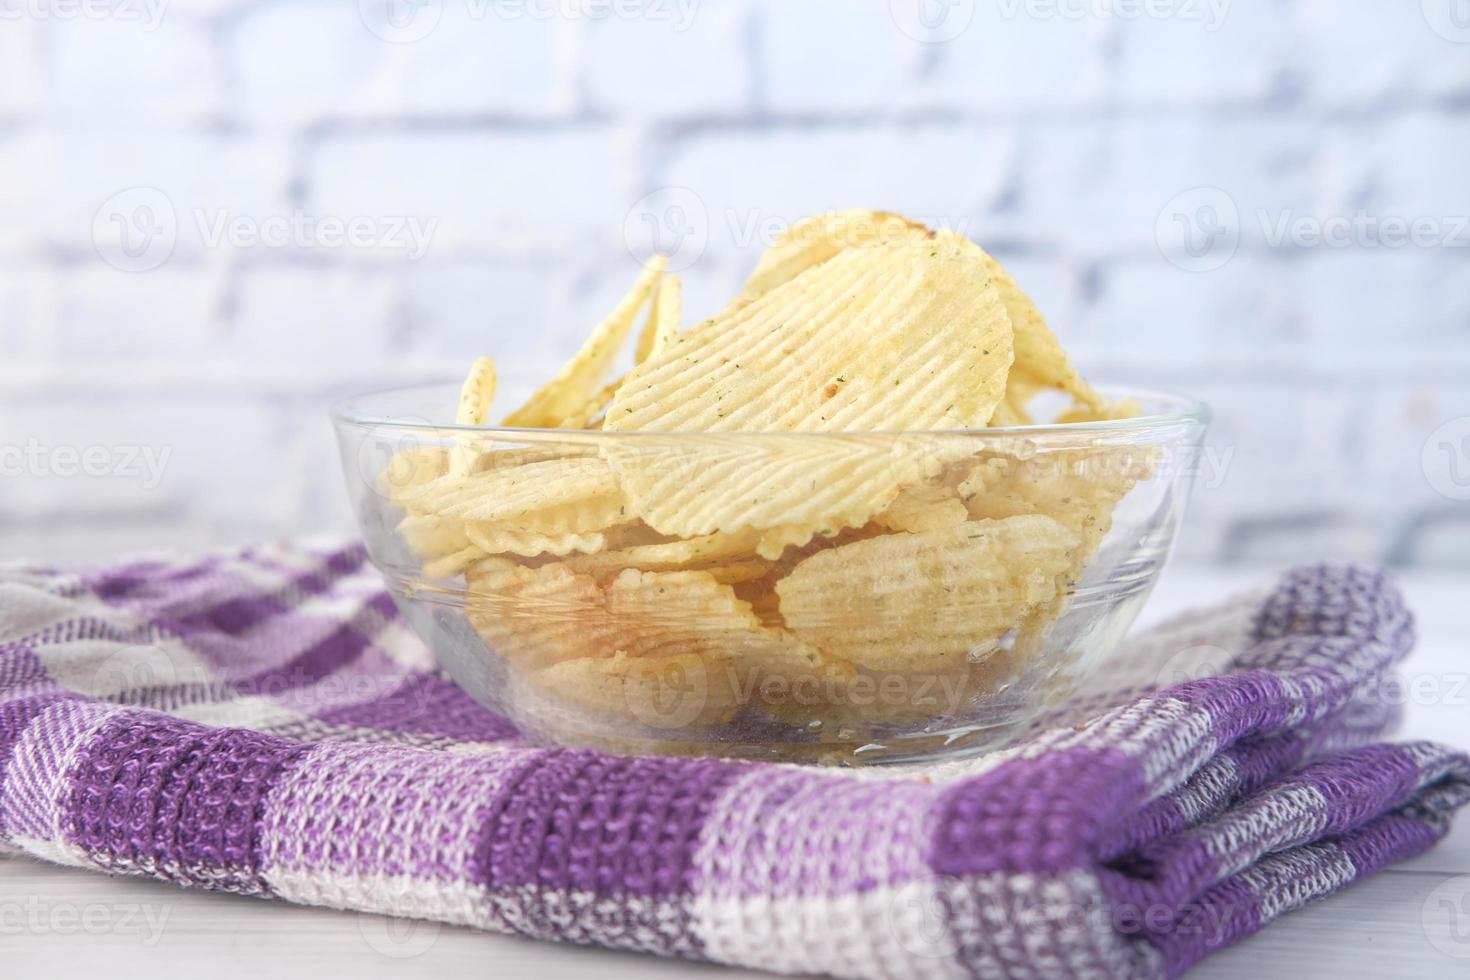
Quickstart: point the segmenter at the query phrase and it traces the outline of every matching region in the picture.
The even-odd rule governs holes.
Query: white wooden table
[[[0,977],[99,976],[109,979],[187,977],[313,980],[336,975],[360,978],[588,977],[597,980],[683,975],[735,977],[752,973],[620,953],[551,945],[457,928],[306,908],[219,894],[185,892],[157,882],[114,878],[17,859],[0,860]],[[1204,962],[1190,977],[1309,978],[1470,978],[1470,820],[1469,816],[1437,850],[1290,915],[1251,939]],[[1404,734],[1470,747],[1470,577],[1412,573],[1400,579],[1420,620],[1420,645],[1405,670],[1411,680]],[[1228,590],[1260,582],[1270,571],[1173,569],[1167,573],[1145,618],[1154,620]]]

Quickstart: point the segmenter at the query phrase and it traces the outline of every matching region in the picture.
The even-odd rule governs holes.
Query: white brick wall
[[[0,445],[39,445],[47,452],[123,446],[169,453],[160,481],[34,472],[0,481],[0,556],[84,557],[152,544],[180,547],[350,526],[322,407],[345,392],[453,376],[476,353],[527,366],[562,356],[623,289],[652,233],[678,247],[691,314],[713,307],[739,283],[765,238],[814,209],[872,204],[968,231],[1009,261],[1094,376],[1195,391],[1216,405],[1215,461],[1228,464],[1200,488],[1181,552],[1195,560],[1293,559],[1317,555],[1470,566],[1469,442],[1470,311],[1470,33],[1453,0],[626,0],[130,0],[78,10],[66,0],[25,0],[0,18]],[[344,245],[330,231],[355,222],[366,240]],[[1414,244],[1379,245],[1396,228],[1417,228]],[[1183,233],[1213,248],[1191,256]],[[1213,216],[1228,234],[1201,239]]]

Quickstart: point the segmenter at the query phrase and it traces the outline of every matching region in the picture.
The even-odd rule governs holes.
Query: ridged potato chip
[[[467,522],[464,527],[467,537],[485,556],[512,555],[529,558],[545,555],[564,556],[576,553],[588,554],[601,551],[607,547],[607,538],[602,532],[543,532],[523,530],[489,523]]]
[[[499,521],[516,528],[543,531],[594,531],[629,519],[617,478],[606,462],[596,457],[570,457],[490,469],[459,480],[449,477],[407,499],[411,510],[481,522]]]
[[[796,222],[764,252],[744,287],[737,303],[744,304],[795,278],[804,272],[831,259],[844,249],[895,239],[930,239],[935,234],[923,225],[896,214],[859,209],[850,209],[817,215]]]
[[[985,425],[1001,397],[1011,356],[1009,321],[977,258],[951,246],[901,241],[850,249],[771,291],[729,317],[713,319],[680,334],[670,349],[634,370],[609,409],[605,429],[723,432],[840,432],[853,430],[977,428]],[[638,515],[661,533],[683,536],[825,522],[843,526],[861,523],[888,504],[901,484],[911,481],[915,464],[911,447],[898,448],[892,440],[808,440],[793,436],[762,446],[748,437],[723,443],[712,438],[684,457],[693,465],[681,467],[679,454],[659,450],[660,440],[630,440],[609,446],[608,454]]]
[[[807,558],[776,584],[780,612],[789,629],[827,654],[870,670],[908,672],[953,669],[997,639],[1057,593],[1057,576],[1067,568],[1079,538],[1061,524],[1047,517],[1029,516],[992,521],[976,521],[934,531],[885,535],[827,550]]]
[[[936,239],[970,251],[980,258],[999,293],[1013,327],[1015,361],[1006,387],[1014,393],[1007,398],[1012,413],[1024,417],[1026,404],[1037,389],[1052,388],[1065,392],[1081,405],[1093,408],[1102,405],[1102,399],[1073,367],[1063,348],[1031,299],[997,260],[978,245],[951,231],[941,231]]]
[[[602,385],[632,329],[639,312],[648,301],[667,264],[666,258],[656,257],[643,270],[632,289],[605,320],[597,326],[573,358],[521,407],[506,417],[503,425],[521,427],[554,427],[586,405]]]
[[[670,273],[661,280],[654,298],[649,318],[639,339],[635,352],[635,364],[640,364],[660,353],[669,346],[680,327],[682,315],[682,284],[677,274]]]
[[[471,622],[492,648],[522,669],[533,671],[529,679],[544,691],[598,714],[649,723],[661,715],[649,698],[659,694],[655,682],[665,671],[699,669],[698,709],[680,724],[701,724],[724,717],[752,699],[765,676],[840,670],[790,634],[763,627],[747,604],[709,573],[699,571],[647,572],[627,568],[603,587],[591,576],[554,563],[537,569],[475,568],[469,573]]]

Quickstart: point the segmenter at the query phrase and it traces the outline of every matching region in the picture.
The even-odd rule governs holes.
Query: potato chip
[[[604,428],[722,432],[972,428],[984,426],[1001,397],[1011,354],[1009,321],[977,258],[953,247],[903,241],[853,248],[770,292],[730,317],[713,319],[680,334],[670,349],[635,369],[610,408]],[[686,455],[689,467],[657,440],[627,440],[609,447],[608,455],[639,515],[661,533],[687,535],[829,521],[841,526],[860,523],[885,506],[913,473],[912,450],[888,440],[807,440],[795,435],[762,448],[758,440],[707,441]]]
[[[971,653],[981,653],[1035,608],[1055,597],[1058,576],[1068,565],[1079,538],[1059,523],[1046,517],[1028,516],[992,521],[976,521],[934,531],[885,535],[823,551],[804,560],[776,585],[782,618],[794,633],[825,652],[870,670],[906,672],[955,668]]]
[[[940,231],[937,240],[960,247],[978,256],[984,265],[991,281],[995,284],[1013,326],[1015,359],[1007,389],[1020,389],[1021,394],[1008,397],[1013,414],[1023,413],[1030,394],[1041,388],[1053,388],[1069,394],[1080,404],[1096,408],[1103,400],[1078,373],[1031,299],[997,260],[979,246],[953,231]]]
[[[655,295],[649,318],[639,339],[635,352],[635,363],[640,364],[666,349],[679,329],[682,313],[682,289],[679,277],[672,273],[663,277]]]
[[[540,532],[507,527],[490,523],[469,522],[464,525],[468,539],[485,555],[516,555],[529,558],[545,555],[564,556],[577,552],[588,553],[601,551],[608,545],[605,535],[599,532],[578,533],[572,532]]]
[[[658,572],[624,569],[602,587],[594,576],[576,571],[570,562],[557,562],[537,568],[489,566],[472,567],[468,581],[477,617],[494,612],[510,618],[523,616],[545,624],[535,629],[556,640],[558,649],[551,650],[543,640],[534,644],[538,663],[577,657],[610,657],[620,650],[640,657],[719,650],[724,643],[744,655],[779,663],[791,661],[806,666],[820,662],[820,654],[786,638],[767,635],[746,603],[706,572],[689,570]],[[748,638],[745,630],[758,630]]]
[[[930,239],[934,233],[921,224],[892,213],[852,209],[821,214],[796,222],[766,250],[746,283],[737,303],[744,304],[795,278],[806,271],[829,260],[845,249],[893,239]]]
[[[465,531],[465,523],[460,519],[433,514],[429,515],[411,515],[398,524],[398,532],[415,554],[424,559],[438,558],[466,549],[471,543]]]
[[[455,577],[486,556],[478,547],[471,545],[463,549],[425,562],[422,569],[423,576],[429,580]]]
[[[616,476],[606,462],[596,457],[569,457],[491,469],[457,481],[449,477],[409,498],[409,506],[417,511],[481,522],[500,521],[507,525],[530,530],[595,531],[629,519]]]
[[[449,464],[449,451],[439,446],[415,446],[394,454],[376,479],[377,489],[388,499],[399,504],[422,488],[441,478],[447,473]]]
[[[462,387],[455,422],[462,426],[482,426],[486,424],[497,386],[497,375],[493,358],[481,357],[476,359]],[[456,445],[450,452],[449,474],[456,476],[465,476],[472,467],[476,454],[472,439],[457,437]]]
[[[753,554],[759,539],[756,531],[737,534],[714,534],[699,537],[633,547],[570,559],[565,563],[568,568],[577,572],[601,576],[631,568],[653,571],[677,570],[705,564],[714,564]]]
[[[904,488],[885,511],[874,517],[875,522],[891,530],[911,532],[937,530],[961,524],[970,519],[965,506],[947,487],[921,487]]]
[[[666,259],[660,256],[651,261],[638,278],[633,288],[608,317],[597,326],[574,357],[521,407],[507,416],[503,425],[522,427],[554,427],[580,409],[592,398],[600,387],[634,325],[639,311],[647,302],[667,263]]]

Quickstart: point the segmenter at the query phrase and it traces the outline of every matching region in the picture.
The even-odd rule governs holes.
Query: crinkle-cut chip
[[[667,264],[665,257],[659,256],[652,259],[639,276],[631,290],[608,317],[596,327],[576,354],[540,389],[520,408],[510,414],[504,421],[505,426],[526,427],[554,427],[588,402],[602,384],[634,326],[639,312],[648,301]]]
[[[716,534],[632,547],[569,559],[565,564],[574,571],[601,576],[631,568],[653,571],[676,570],[705,563],[717,563],[754,554],[759,534],[753,531],[735,534]]]
[[[678,329],[681,315],[681,285],[677,275],[669,274],[662,279],[656,292],[645,327],[640,335],[635,354],[635,364],[641,364],[651,356],[663,350],[672,340]],[[602,387],[576,411],[561,421],[556,427],[566,429],[588,429],[600,427],[600,420],[628,375],[624,375]]]
[[[791,549],[807,549],[815,541],[834,538],[848,528],[842,522],[828,522],[821,524],[796,524],[772,527],[761,531],[755,551],[758,556],[769,561],[779,560]]]
[[[554,509],[603,513],[610,501],[614,513],[623,503],[616,475],[604,460],[596,457],[571,457],[490,470],[462,479],[447,478],[408,499],[411,509],[443,516],[454,516],[477,521],[501,521],[525,528],[546,529],[546,524],[535,516]],[[594,522],[571,525],[558,524],[557,529],[590,531],[601,529]]]
[[[684,331],[669,350],[634,370],[613,401],[604,428],[720,433],[963,429],[984,427],[1002,395],[1011,354],[1009,321],[978,260],[958,249],[929,243],[891,242],[848,250],[732,314]],[[792,524],[858,525],[887,505],[899,486],[915,476],[910,448],[889,440],[753,440],[748,437],[722,443],[712,438],[677,454],[659,439],[618,441],[605,450],[639,516],[662,533],[684,536]]]
[[[432,515],[418,515],[405,518],[398,524],[398,533],[416,555],[425,560],[443,557],[463,550],[471,545],[463,520]]]
[[[455,577],[465,571],[477,562],[485,558],[485,554],[477,546],[471,545],[465,548],[450,554],[439,557],[425,563],[422,569],[422,575],[429,580]]]
[[[1083,405],[1074,405],[1057,417],[1056,423],[1078,423],[1121,420],[1135,418],[1141,414],[1141,405],[1135,400],[1128,399],[1107,402],[1096,408]]]
[[[520,671],[537,670],[570,661],[630,657],[652,661],[693,657],[703,666],[711,685],[709,693],[723,703],[754,698],[761,679],[774,672],[788,675],[839,670],[816,650],[785,631],[763,628],[750,608],[712,574],[700,571],[650,572],[627,569],[602,588],[592,576],[573,571],[559,563],[532,569],[481,565],[467,573],[468,619],[490,647]],[[616,717],[628,713],[619,688],[582,705]]]
[[[661,279],[644,329],[639,338],[635,351],[635,364],[640,364],[664,350],[672,341],[679,329],[682,316],[682,284],[677,274],[670,273]]]
[[[993,427],[1009,427],[1030,425],[1034,424],[1034,419],[1024,405],[1019,405],[1013,400],[1011,389],[1008,387],[1006,396],[998,405],[989,424]]]
[[[482,426],[487,422],[497,385],[497,375],[494,360],[489,357],[479,357],[474,362],[468,375],[463,383],[455,420],[457,426]],[[462,477],[471,471],[477,451],[472,436],[456,435],[456,444],[450,453],[449,473]]]
[[[576,553],[588,554],[604,550],[607,545],[606,536],[600,532],[576,533],[572,532],[548,533],[524,530],[499,525],[469,522],[465,525],[467,535],[473,544],[487,555],[509,554],[527,558],[545,555],[564,556]]]
[[[720,564],[699,566],[696,570],[704,571],[721,584],[734,585],[759,580],[769,573],[771,566],[768,562],[751,559]]]
[[[891,530],[911,532],[937,530],[964,523],[969,517],[964,503],[953,495],[939,496],[930,489],[921,487],[903,489],[886,510],[875,517],[875,522]]]
[[[1082,564],[1091,557],[1111,527],[1113,511],[1122,498],[1153,471],[1155,454],[1149,447],[1125,446],[1101,446],[1084,449],[1051,451],[1020,459],[1000,455],[977,462],[957,489],[972,519],[1006,518],[1018,515],[1044,515],[1063,524],[1080,537],[1074,557]]]
[[[949,245],[898,240],[851,249],[770,292],[734,314],[707,321],[680,334],[672,347],[634,370],[616,397],[605,428],[612,430],[735,432],[844,432],[980,428],[985,425],[1001,397],[1012,354],[1009,320],[977,254]]]
[[[466,570],[466,604],[468,620],[491,650],[519,670],[532,670],[569,658],[604,654],[600,632],[605,629],[605,595],[593,577],[576,574],[556,564],[535,568],[481,560]]]
[[[977,245],[953,231],[940,231],[936,240],[972,249],[980,258],[997,289],[1011,321],[1014,332],[1015,361],[1012,368],[1009,387],[1028,381],[1037,388],[1053,388],[1063,391],[1085,406],[1094,407],[1101,405],[1102,399],[1074,368],[1061,345],[1030,298],[996,259]],[[1013,408],[1024,409],[1028,396],[1011,399]]]
[[[591,442],[558,441],[540,445],[503,446],[486,440],[481,444],[472,469],[473,473],[501,470],[532,463],[544,462],[564,459],[594,457],[599,455],[599,448]]]
[[[907,672],[953,668],[1022,622],[1032,610],[1055,597],[1058,575],[1068,567],[1078,536],[1050,518],[1026,516],[996,521],[969,522],[943,530],[885,535],[823,551],[801,562],[776,587],[782,617],[792,631],[828,654],[869,670]]]
[[[774,241],[764,253],[745,285],[737,303],[748,302],[793,279],[802,273],[829,260],[845,249],[891,239],[930,239],[935,234],[923,225],[896,214],[859,209],[850,209],[821,214],[798,221]]]
[[[521,687],[528,690],[517,698],[519,712],[533,711],[541,727],[549,727],[575,742],[578,729],[594,733],[609,722],[638,729],[672,731],[721,724],[731,721],[742,709],[737,691],[722,678],[724,666],[696,653],[641,658],[619,650],[611,657],[586,657],[562,661],[521,678]],[[546,698],[549,703],[538,703],[538,696]]]
[[[415,446],[394,454],[377,477],[377,489],[389,500],[397,503],[412,496],[415,492],[441,478],[448,472],[449,451],[439,446]]]

